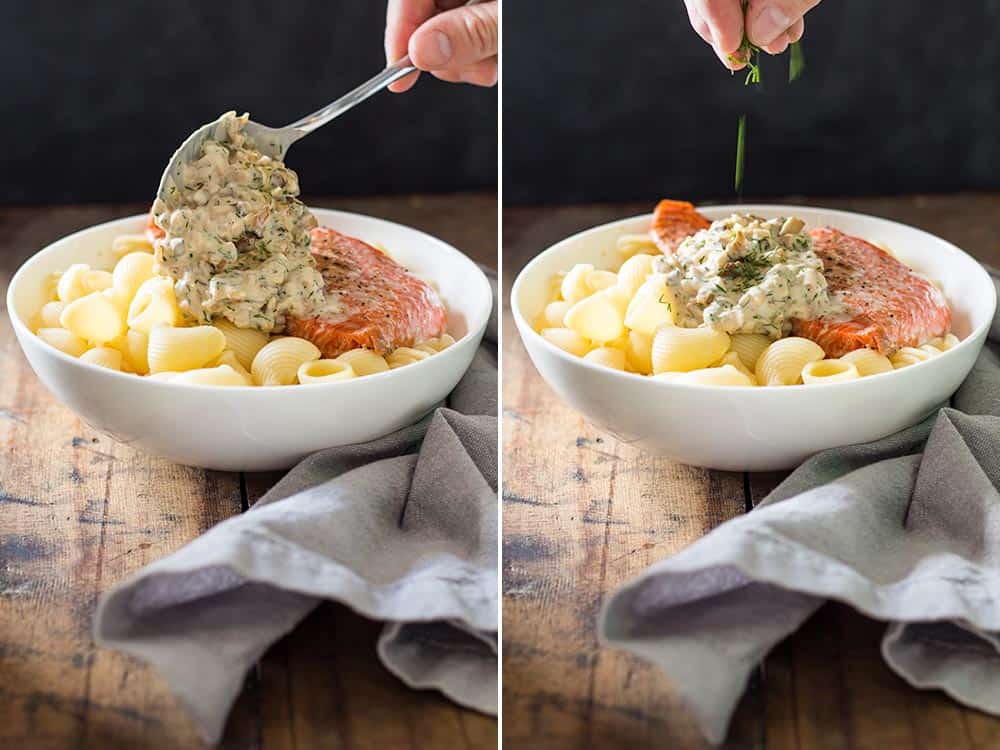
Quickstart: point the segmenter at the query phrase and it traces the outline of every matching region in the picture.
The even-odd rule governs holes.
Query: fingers
[[[409,40],[413,33],[429,18],[437,11],[434,0],[388,0],[386,16],[386,24],[384,44],[387,64],[391,64],[402,58],[406,54]],[[388,89],[397,93],[405,91],[414,86],[419,74],[416,73],[392,84]]]
[[[705,41],[711,45],[719,58],[726,67],[734,70],[744,67],[744,63],[734,62],[729,58],[737,51],[742,41],[743,33],[743,13],[740,0],[685,0],[692,27]]]
[[[408,48],[411,60],[418,68],[432,72],[459,71],[494,57],[498,54],[499,28],[497,1],[460,7],[436,15],[421,26],[410,38]]]
[[[491,87],[496,85],[498,77],[498,57],[492,57],[458,70],[448,69],[440,71],[433,71],[432,75],[441,80],[453,83],[463,83],[486,87]]]
[[[751,0],[747,13],[747,35],[751,42],[774,55],[773,49],[784,51],[790,41],[794,41],[789,34],[806,13],[818,4],[820,0]],[[800,28],[798,37],[802,37]]]

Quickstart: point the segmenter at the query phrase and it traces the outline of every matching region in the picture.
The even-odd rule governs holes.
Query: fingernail
[[[774,6],[767,6],[750,22],[749,35],[751,41],[758,46],[766,46],[775,40],[791,26],[792,21],[781,8]]]
[[[423,47],[420,61],[421,65],[426,66],[433,69],[441,67],[448,63],[452,57],[452,46],[450,40],[446,34],[440,31],[433,31],[430,35]]]

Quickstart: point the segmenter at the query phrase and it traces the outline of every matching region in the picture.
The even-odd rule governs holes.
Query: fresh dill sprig
[[[746,115],[744,114],[739,117],[737,144],[735,178],[735,190],[739,192],[742,184],[744,171],[745,158],[746,120]]]
[[[800,77],[805,67],[805,58],[799,42],[795,42],[790,45],[789,52],[789,83],[793,82]]]

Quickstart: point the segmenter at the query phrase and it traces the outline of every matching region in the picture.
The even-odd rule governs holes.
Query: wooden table
[[[675,553],[721,523],[751,509],[782,477],[707,471],[648,456],[597,431],[557,399],[531,366],[507,308],[504,316],[503,417],[504,522],[503,679],[504,749],[657,748],[676,750],[707,747],[660,671],[623,652],[597,647],[597,612],[607,594],[658,560]],[[866,619],[845,607],[828,605],[770,655],[753,679],[736,715],[727,744],[730,748],[922,750],[967,750],[1000,747],[1000,720],[961,707],[939,692],[912,690],[884,665],[877,648],[886,626]],[[921,227],[950,240],[989,264],[1000,265],[1000,194],[843,200],[791,198],[787,202],[814,203],[879,215]],[[504,284],[507,291],[518,270],[534,255],[553,242],[586,227],[652,210],[649,204],[504,209]]]
[[[153,669],[134,659],[94,645],[91,633],[92,617],[100,594],[142,566],[173,551],[222,520],[248,509],[277,476],[200,471],[136,452],[89,428],[53,399],[37,380],[17,347],[6,313],[0,316],[0,748],[201,748],[194,726]],[[496,748],[497,720],[458,707],[434,691],[410,691],[382,667],[374,651],[381,626],[330,603],[319,607],[299,628],[269,651],[251,674],[231,716],[222,748]],[[482,263],[496,266],[496,197],[469,195],[317,201],[322,205],[374,215],[417,227],[448,240]],[[0,305],[12,272],[33,252],[65,234],[92,224],[145,210],[140,204],[75,207],[0,208]]]

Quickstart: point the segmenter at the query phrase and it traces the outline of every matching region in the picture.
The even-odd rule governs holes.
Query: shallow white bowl
[[[46,247],[25,262],[10,282],[7,303],[16,336],[35,373],[54,395],[90,425],[124,443],[189,465],[221,470],[254,471],[287,468],[316,450],[371,440],[412,423],[428,412],[452,390],[471,363],[488,321],[493,301],[489,282],[476,264],[452,246],[414,229],[372,217],[324,209],[312,209],[320,224],[386,247],[401,265],[435,284],[448,308],[448,330],[458,341],[441,353],[403,368],[340,383],[261,388],[188,385],[152,380],[91,365],[57,351],[33,335],[27,324],[43,302],[43,282],[47,275],[78,261],[109,269],[116,260],[110,246],[114,236],[142,231],[145,215],[108,222],[77,232]]]
[[[646,232],[651,216],[635,217],[590,229],[560,242],[541,253],[524,268],[513,285],[511,302],[514,318],[533,363],[555,392],[589,421],[623,441],[688,464],[732,471],[788,470],[820,450],[879,439],[921,421],[952,395],[971,369],[983,345],[996,307],[996,292],[990,277],[975,260],[948,242],[920,230],[883,219],[840,211],[791,206],[745,205],[704,208],[703,213],[713,220],[741,211],[766,217],[796,215],[812,226],[830,226],[873,242],[885,243],[905,264],[940,282],[953,310],[953,330],[962,343],[934,359],[901,370],[844,383],[779,388],[719,387],[671,383],[590,364],[547,343],[531,326],[548,300],[551,275],[581,262],[612,271],[619,261],[615,243],[620,234]]]

